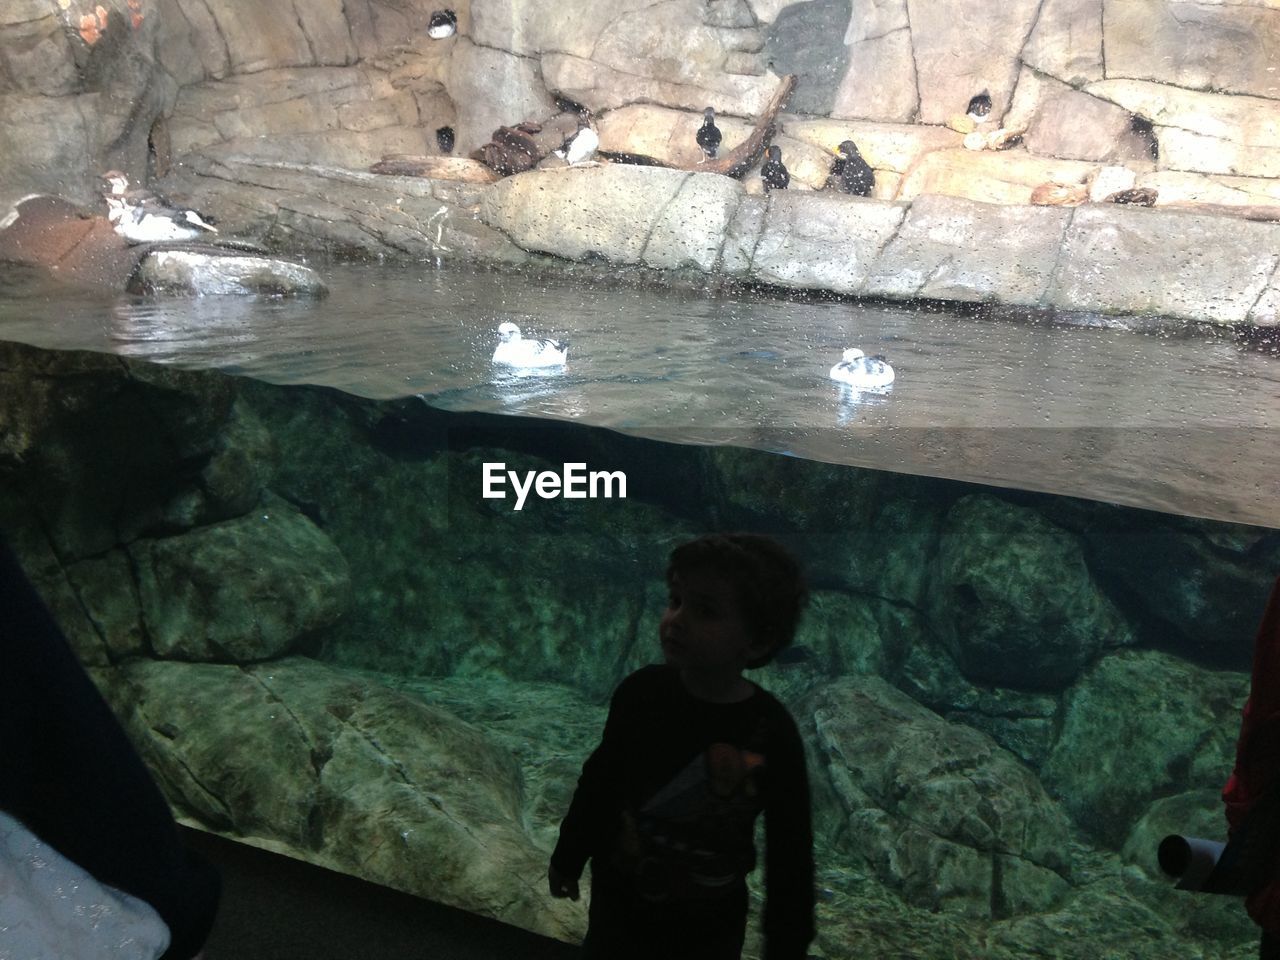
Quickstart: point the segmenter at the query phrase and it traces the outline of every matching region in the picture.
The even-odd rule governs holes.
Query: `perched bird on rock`
[[[829,375],[831,379],[860,390],[872,390],[885,388],[892,384],[896,374],[883,355],[867,356],[861,349],[849,348],[843,351],[842,359],[831,368]]]
[[[565,158],[570,165],[584,163],[593,159],[600,142],[599,137],[591,127],[585,125],[566,143],[563,149]]]
[[[567,345],[560,341],[540,338],[524,338],[518,326],[511,321],[504,321],[499,326],[498,330],[500,341],[496,348],[492,358],[492,363],[521,368],[530,368],[559,366],[565,364],[567,357]]]
[[[785,189],[789,186],[790,175],[781,158],[781,149],[776,145],[770,145],[766,152],[766,158],[761,167],[761,176],[766,192],[773,189]]]
[[[874,185],[874,171],[861,156],[855,144],[850,140],[844,140],[837,149],[837,157],[833,164],[827,181],[827,185],[834,185],[846,193],[865,197],[870,196]]]
[[[704,121],[697,131],[695,139],[705,155],[703,162],[707,159],[715,159],[722,140],[722,133],[715,123],[715,111],[711,106],[704,109]]]
[[[1147,187],[1136,187],[1117,191],[1106,196],[1104,202],[1152,207],[1156,205],[1158,198],[1158,193],[1156,189]]]
[[[454,11],[450,9],[444,9],[433,12],[430,18],[427,32],[429,37],[433,39],[444,39],[454,35],[456,31],[457,17]]]
[[[442,126],[436,129],[436,139],[439,150],[443,154],[451,154],[455,144],[455,133],[453,127],[449,126]]]
[[[988,91],[984,89],[982,92],[972,97],[969,101],[967,109],[967,116],[976,123],[981,123],[987,120],[990,116],[992,108],[992,101]]]
[[[106,186],[103,194],[108,207],[108,218],[116,232],[131,243],[193,240],[207,233],[218,233],[209,219],[191,209],[170,204],[159,196],[143,189],[130,190],[127,176],[118,170],[111,170],[101,176]]]

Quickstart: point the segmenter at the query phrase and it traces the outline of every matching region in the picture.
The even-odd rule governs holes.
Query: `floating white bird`
[[[592,160],[600,143],[599,138],[595,131],[589,127],[583,127],[572,139],[565,149],[565,157],[570,166]]]
[[[547,339],[522,337],[519,327],[509,320],[500,324],[498,330],[500,341],[492,357],[492,362],[517,367],[547,367],[564,365],[567,357],[567,347],[563,342]]]
[[[856,347],[844,350],[842,360],[832,367],[829,374],[830,378],[858,389],[877,389],[889,386],[895,380],[895,373],[884,356],[878,355],[869,357]]]

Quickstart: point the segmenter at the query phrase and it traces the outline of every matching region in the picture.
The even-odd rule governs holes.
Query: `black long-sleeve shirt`
[[[628,845],[634,852],[637,836],[662,834],[662,818],[675,822],[675,838],[689,846],[700,830],[708,847],[726,855],[714,864],[734,863],[744,879],[756,863],[752,825],[755,813],[762,809],[765,817],[765,906],[762,926],[768,960],[802,960],[814,933],[814,871],[810,799],[803,747],[795,722],[781,702],[758,686],[752,696],[737,703],[714,703],[697,699],[685,689],[676,668],[652,665],[629,675],[614,692],[601,743],[587,760],[552,858],[553,867],[564,877],[577,879],[590,858],[594,873],[626,871]],[[696,813],[701,797],[709,806],[709,816]],[[747,775],[734,786],[733,767]]]

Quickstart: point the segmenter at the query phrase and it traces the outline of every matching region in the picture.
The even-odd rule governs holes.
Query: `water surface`
[[[1192,334],[1164,335],[1024,319],[997,319],[929,309],[595,283],[473,268],[339,264],[320,268],[333,293],[322,301],[257,300],[252,298],[154,299],[69,291],[20,270],[0,278],[0,337],[47,347],[89,349],[190,367],[213,368],[283,384],[321,384],[379,400],[417,394],[438,407],[568,419],[677,442],[747,445],[820,460],[1068,494],[1197,516],[1280,527],[1280,358],[1224,337]],[[500,319],[514,319],[527,333],[562,338],[571,345],[565,369],[514,375],[490,363]],[[828,380],[827,372],[847,345],[888,356],[899,377],[884,395],[857,394]]]

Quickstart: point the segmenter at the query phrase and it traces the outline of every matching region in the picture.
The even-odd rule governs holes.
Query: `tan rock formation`
[[[1154,81],[1189,90],[1214,90],[1226,93],[1280,98],[1280,76],[1270,68],[1275,67],[1274,38],[1280,34],[1280,10],[1246,4],[1205,4],[1175,0],[1107,0],[1103,7],[1107,76]]]
[[[1022,54],[1023,64],[1073,86],[1103,78],[1103,0],[1045,0]]]

